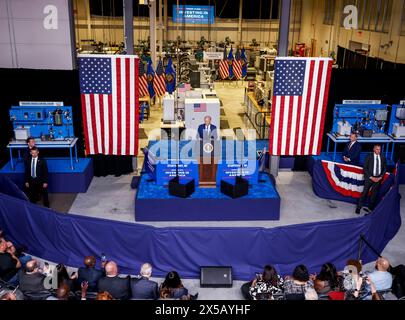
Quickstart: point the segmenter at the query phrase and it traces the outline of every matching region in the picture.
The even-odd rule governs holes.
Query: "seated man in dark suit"
[[[36,260],[32,260],[27,262],[25,269],[19,272],[19,289],[23,292],[38,292],[45,291],[44,282],[46,276],[39,271],[38,264]]]
[[[129,277],[124,278],[118,277],[118,268],[116,262],[111,261],[106,264],[105,268],[106,276],[101,278],[98,282],[98,292],[107,292],[111,294],[114,299],[121,300],[128,300],[130,297],[130,282]]]
[[[381,152],[381,145],[375,145],[372,153],[366,159],[364,165],[364,178],[365,182],[364,189],[360,198],[355,212],[359,215],[371,189],[371,194],[369,202],[369,207],[364,209],[368,214],[375,209],[378,193],[380,189],[383,178],[387,170],[386,160],[385,156]]]
[[[96,259],[92,256],[87,256],[84,261],[85,267],[80,267],[78,270],[77,287],[80,288],[82,283],[83,282],[87,282],[88,284],[87,290],[91,292],[98,292],[98,287],[97,287],[99,279],[103,277],[105,275],[103,271],[95,268],[96,263]]]
[[[39,152],[38,148],[34,146],[31,150],[31,158],[25,162],[25,185],[27,192],[29,198],[32,203],[36,203],[39,199],[39,195],[42,195],[44,204],[47,207],[49,207],[48,188],[48,170],[47,165],[45,160],[39,157]]]
[[[204,119],[204,124],[201,124],[198,129],[198,138],[201,140],[209,140],[214,139],[212,140],[217,140],[218,136],[217,131],[217,127],[211,123],[212,119],[211,116],[206,116]]]
[[[347,164],[357,166],[360,164],[360,159],[361,149],[362,151],[361,144],[357,141],[357,137],[358,138],[356,133],[352,133],[350,136],[350,141],[346,146],[343,152],[343,161]]]
[[[27,145],[27,148],[25,149],[23,157],[24,163],[30,160],[31,158],[31,150],[35,145],[36,147],[35,140],[33,137],[28,137],[26,141]]]
[[[142,265],[140,272],[140,277],[131,279],[131,283],[132,299],[145,299],[154,300],[158,299],[159,295],[159,289],[157,283],[149,279],[152,274],[152,267],[148,262]]]

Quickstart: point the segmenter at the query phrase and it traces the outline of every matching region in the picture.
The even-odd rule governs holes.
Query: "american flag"
[[[196,103],[198,104],[194,104],[194,112],[207,112],[207,104],[203,103]]]
[[[159,97],[164,95],[166,91],[166,84],[165,77],[164,73],[162,60],[159,60],[159,61],[155,74],[153,81],[153,85],[155,93]]]
[[[147,80],[147,78],[144,67],[144,63],[141,61],[139,61],[139,91],[140,97],[144,97],[149,96]]]
[[[329,88],[332,65],[332,60],[328,58],[277,58],[275,62],[274,95],[273,94],[270,136],[270,151],[271,155],[279,156],[284,155],[290,156],[303,155],[319,155],[321,150],[326,110],[328,99]]]
[[[229,65],[227,60],[221,60],[219,63],[219,67],[220,77],[224,80],[228,78],[229,76]]]
[[[83,120],[87,154],[124,155],[138,155],[138,136],[139,114],[138,107],[139,89],[138,76],[139,60],[137,56],[107,55],[78,55]]]
[[[238,80],[242,78],[242,61],[240,60],[236,60],[236,58],[233,62],[233,69],[235,77]]]

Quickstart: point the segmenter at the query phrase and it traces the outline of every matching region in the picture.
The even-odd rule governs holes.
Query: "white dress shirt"
[[[32,178],[36,178],[36,173],[37,163],[38,157],[36,158],[32,158],[31,167],[31,174]]]
[[[374,154],[374,159],[373,176],[376,177],[377,177],[381,175],[381,159],[380,155],[378,155]]]

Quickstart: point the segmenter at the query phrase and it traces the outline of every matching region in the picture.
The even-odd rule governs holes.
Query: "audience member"
[[[313,288],[313,284],[311,280],[310,281],[310,276],[306,266],[302,265],[298,265],[294,270],[292,277],[287,277],[284,283],[284,290],[285,296],[287,300],[305,300],[305,294],[307,290]]]
[[[6,293],[0,296],[0,300],[1,300],[5,301],[3,300],[13,301],[17,300],[17,298],[15,294],[10,292],[9,292],[7,293]]]
[[[184,296],[189,296],[188,291],[188,289],[184,287],[180,278],[179,274],[175,271],[172,271],[167,274],[165,279],[161,286],[160,291],[160,298],[165,299],[179,299],[183,297]]]
[[[368,297],[370,293],[369,286],[367,283],[366,278],[362,273],[362,265],[361,261],[351,259],[347,262],[344,272],[343,270],[344,280],[345,296],[345,300],[364,300]]]
[[[283,294],[283,285],[284,281],[277,273],[276,269],[272,266],[265,266],[264,270],[262,274],[257,274],[255,279],[249,283],[245,283],[241,288],[243,296],[247,300],[267,300],[272,299],[275,294]]]
[[[16,249],[12,242],[7,242],[7,252],[8,252],[12,255],[16,256],[19,260],[21,263],[21,267],[24,268],[27,262],[33,259],[32,258],[30,255],[23,254],[26,250],[27,252],[27,248],[25,246],[21,246],[17,248]]]
[[[132,299],[148,299],[155,300],[159,298],[159,291],[158,284],[155,282],[150,280],[152,273],[152,267],[150,263],[146,263],[141,266],[140,272],[140,277],[131,279],[131,283]]]
[[[30,292],[40,292],[45,290],[44,283],[45,275],[41,273],[38,266],[38,262],[35,260],[31,260],[27,262],[25,269],[20,271],[18,276],[19,280],[19,288],[23,293]]]
[[[389,272],[393,275],[394,279],[393,280],[392,291],[395,296],[399,299],[405,296],[405,266],[403,265],[399,265],[395,267],[390,267]]]
[[[96,297],[96,300],[114,300],[114,298],[109,292],[103,291],[105,292],[99,292]]]
[[[336,268],[332,263],[327,263],[322,266],[321,272],[314,278],[314,288],[318,294],[325,295],[332,291],[338,291],[342,290],[342,283],[343,279],[338,275]]]
[[[372,272],[368,274],[368,278],[373,282],[377,291],[383,291],[390,290],[392,286],[393,280],[392,274],[388,272],[390,265],[389,261],[385,258],[381,257],[377,259],[375,266],[375,271]]]
[[[77,287],[79,287],[83,282],[87,282],[88,284],[88,291],[91,292],[97,292],[98,290],[98,281],[105,275],[103,271],[96,268],[96,260],[94,256],[88,256],[84,259],[84,263],[85,267],[82,267],[78,269]]]
[[[70,276],[69,275],[67,269],[65,265],[60,263],[56,266],[58,283],[58,288],[62,287],[65,283],[69,288],[71,292],[72,291],[74,290],[74,281],[77,277],[77,275],[78,274],[74,273]]]
[[[0,239],[0,279],[7,282],[11,280],[16,275],[18,271],[21,267],[21,263],[17,257],[11,252],[10,251],[8,247],[8,243],[7,243],[4,238]]]
[[[106,291],[111,294],[114,299],[121,300],[126,300],[130,298],[130,282],[129,277],[123,278],[118,277],[118,268],[116,263],[110,260],[105,266],[106,276],[101,278],[98,282],[98,292],[102,292]]]

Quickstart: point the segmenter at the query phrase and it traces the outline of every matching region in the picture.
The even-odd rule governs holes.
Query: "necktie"
[[[32,178],[36,178],[36,159],[33,158],[32,161],[31,170],[31,174]]]
[[[377,176],[380,176],[381,172],[380,165],[380,156],[377,156],[377,166],[376,170],[377,172]]]

